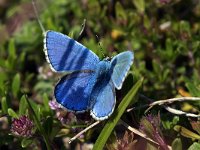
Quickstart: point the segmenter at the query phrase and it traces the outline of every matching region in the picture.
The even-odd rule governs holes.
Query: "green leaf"
[[[19,114],[20,116],[25,114],[26,112],[27,107],[27,103],[26,100],[25,95],[23,95],[20,100],[19,107]]]
[[[182,143],[180,138],[176,138],[172,143],[172,150],[182,150]]]
[[[11,108],[8,108],[8,113],[11,117],[16,118],[18,118],[18,116],[16,112]]]
[[[174,116],[172,121],[173,125],[176,125],[179,121],[179,119],[180,121],[179,116]]]
[[[158,148],[154,145],[151,143],[147,143],[146,150],[158,150]]]
[[[153,60],[152,65],[153,65],[153,69],[155,72],[156,73],[159,75],[160,72],[161,74],[161,67],[159,63],[155,60]]]
[[[139,13],[144,13],[145,8],[145,4],[144,0],[133,0],[133,3],[137,9]]]
[[[47,94],[45,92],[43,95],[43,99],[44,107],[47,112],[50,112],[51,110],[49,106],[49,99]]]
[[[34,90],[38,93],[42,93],[40,94],[47,92],[45,93],[52,92],[52,83],[50,82],[41,81],[39,82],[34,86]]]
[[[2,109],[3,114],[7,114],[8,112],[8,107],[6,99],[6,97],[2,97],[1,103]]]
[[[0,59],[0,67],[4,68],[8,67],[7,66],[6,67],[7,63],[4,59]]]
[[[169,130],[175,126],[175,124],[176,126],[179,121],[179,116],[174,116],[173,119],[174,120],[172,120],[168,118],[167,118],[164,120],[162,120],[162,124],[165,129]]]
[[[10,39],[12,40],[9,40],[8,51],[9,49],[9,55],[6,61],[6,64],[8,68],[12,70],[14,67],[15,69],[16,61],[19,61],[15,58],[17,58],[16,53],[15,44],[14,39]]]
[[[200,140],[200,135],[197,134],[191,131],[186,128],[179,125],[176,125],[174,128],[175,131],[180,132],[181,135],[185,137],[193,139],[197,139]]]
[[[12,84],[12,91],[15,97],[16,97],[19,91],[20,87],[20,74],[18,73],[14,76]]]
[[[117,18],[121,18],[126,20],[127,18],[126,12],[125,11],[121,4],[118,2],[117,2],[115,6],[116,14]]]
[[[167,58],[169,59],[173,58],[174,53],[173,44],[172,40],[169,38],[167,38],[165,45],[166,43],[166,53],[165,53]]]
[[[144,79],[140,79],[131,89],[121,102],[118,107],[114,112],[113,114],[108,121],[104,127],[95,143],[93,150],[99,150],[103,149],[103,148],[107,141],[114,128],[118,122],[122,115],[123,114],[130,103],[135,100],[137,100],[133,98],[136,96],[136,95],[138,91],[142,84],[143,80]]]
[[[69,32],[68,36],[72,38],[74,38],[74,32],[72,31],[70,32]]]
[[[31,104],[25,95],[26,100],[28,105],[33,118],[35,125],[36,123],[37,128],[43,137],[46,144],[47,150],[50,150],[51,148],[49,138],[46,133],[41,123],[34,110]]]
[[[171,121],[167,120],[163,121],[162,120],[162,124],[165,129],[170,129],[172,124]]]
[[[21,142],[21,146],[22,148],[26,148],[28,146],[32,143],[33,143],[33,139],[28,138],[24,138]]]
[[[140,125],[141,123],[144,127],[145,135],[146,133],[147,137],[149,137],[153,139],[154,138],[155,138],[154,132],[155,130],[152,124],[152,122],[151,122],[145,118],[142,118],[140,122],[141,122]]]
[[[24,63],[25,58],[26,54],[25,52],[22,52],[20,55],[19,60],[22,62],[20,63]]]
[[[200,91],[192,82],[188,81],[186,84],[186,86],[189,91],[189,92],[192,96],[196,96],[199,97],[200,95]]]
[[[41,117],[41,106],[35,103],[33,100],[29,100],[30,105],[30,103],[33,110],[34,110],[35,114],[39,121]],[[30,108],[29,105],[28,105],[28,108]],[[27,99],[26,96],[25,97]],[[26,101],[27,102],[27,101]],[[27,104],[28,104],[28,103]]]
[[[180,32],[187,32],[188,35],[190,35],[191,31],[190,33],[191,26],[190,28],[190,23],[186,21],[180,21],[180,25],[179,23],[180,27]]]
[[[6,73],[4,72],[0,72],[0,87],[1,89],[5,89],[5,81],[6,81],[8,77]],[[0,63],[1,65],[1,61]],[[0,68],[1,68],[1,67],[0,66]]]
[[[16,53],[15,44],[13,39],[9,40],[8,51],[9,49],[9,57],[13,59],[16,57]]]
[[[38,117],[35,112],[32,105],[26,97],[27,96],[25,96],[27,104],[28,104],[31,114],[32,118],[33,116],[34,123],[35,123],[37,127],[40,132],[44,132],[44,129],[43,129],[41,124],[38,118]]]
[[[190,146],[188,150],[199,150],[200,148],[200,144],[196,142],[194,143]]]
[[[44,127],[46,134],[47,132],[47,136],[49,136],[51,133],[53,126],[53,118],[50,116],[48,116],[43,125],[43,129]]]

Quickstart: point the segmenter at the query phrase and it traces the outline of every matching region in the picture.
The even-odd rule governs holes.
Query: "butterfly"
[[[56,85],[54,90],[54,94],[56,101],[69,111],[79,112],[83,112],[89,110],[92,117],[96,120],[102,120],[106,119],[113,113],[116,101],[115,89],[121,89],[126,76],[133,62],[134,56],[133,52],[127,51],[121,53],[113,57],[110,61],[107,59],[100,60],[98,56],[90,50],[78,42],[67,36],[61,33],[53,31],[46,31],[44,39],[44,49],[47,60],[52,70],[59,73],[67,72],[68,74],[63,76]]]

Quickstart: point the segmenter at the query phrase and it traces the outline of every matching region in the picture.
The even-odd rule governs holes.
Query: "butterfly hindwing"
[[[64,34],[53,31],[47,31],[45,35],[44,42],[44,49],[46,56],[48,62],[49,62],[52,69],[53,70],[57,72],[61,72],[68,71],[70,72],[80,70],[93,70],[96,66],[96,65],[99,61],[99,59],[97,55],[78,42],[65,35]]]
[[[111,77],[114,84],[117,89],[121,89],[123,82],[133,62],[134,56],[133,52],[129,51],[125,51],[127,52],[123,52],[115,56],[111,61],[111,67],[112,73]]]
[[[70,74],[63,77],[61,79],[57,84],[54,90],[54,94],[57,101],[60,104],[69,110],[77,112],[82,112],[88,109],[90,96],[93,86],[94,77],[94,73],[92,72],[77,72]]]
[[[90,113],[94,119],[99,120],[104,120],[106,119],[113,113],[116,101],[115,90],[114,86],[111,80],[107,83],[105,82],[102,84],[97,86],[99,87],[93,91],[91,97],[91,101],[95,101],[93,102],[95,103],[91,104]]]

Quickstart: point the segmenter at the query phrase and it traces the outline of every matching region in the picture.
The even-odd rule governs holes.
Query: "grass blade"
[[[27,96],[25,96],[26,100],[32,115],[33,115],[33,119],[36,124],[37,127],[39,131],[42,135],[46,144],[47,150],[51,150],[50,142],[48,137],[46,133],[39,120],[32,106],[31,105],[31,104],[28,99]]]
[[[128,106],[134,99],[133,99],[137,93],[137,92],[141,86],[143,81],[143,79],[140,79],[128,93],[124,98],[121,103],[120,103],[118,107],[114,112],[114,113],[110,118],[104,127],[97,140],[93,148],[93,150],[99,150],[103,149],[103,148],[106,143],[106,142],[113,130],[116,125],[124,112]]]

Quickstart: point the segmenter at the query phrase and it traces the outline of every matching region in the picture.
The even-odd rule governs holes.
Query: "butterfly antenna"
[[[36,5],[35,0],[32,0],[32,4],[34,9],[35,14],[37,18],[37,20],[43,33],[44,34],[45,34],[45,30],[44,27],[41,22],[39,18],[38,11],[36,7]]]
[[[98,44],[100,48],[100,50],[104,58],[106,58],[103,52],[103,50],[99,39],[98,35],[96,35],[97,41],[98,39]]]
[[[86,19],[84,19],[83,24],[81,26],[81,30],[79,34],[79,38],[81,36],[85,28],[86,23]]]

